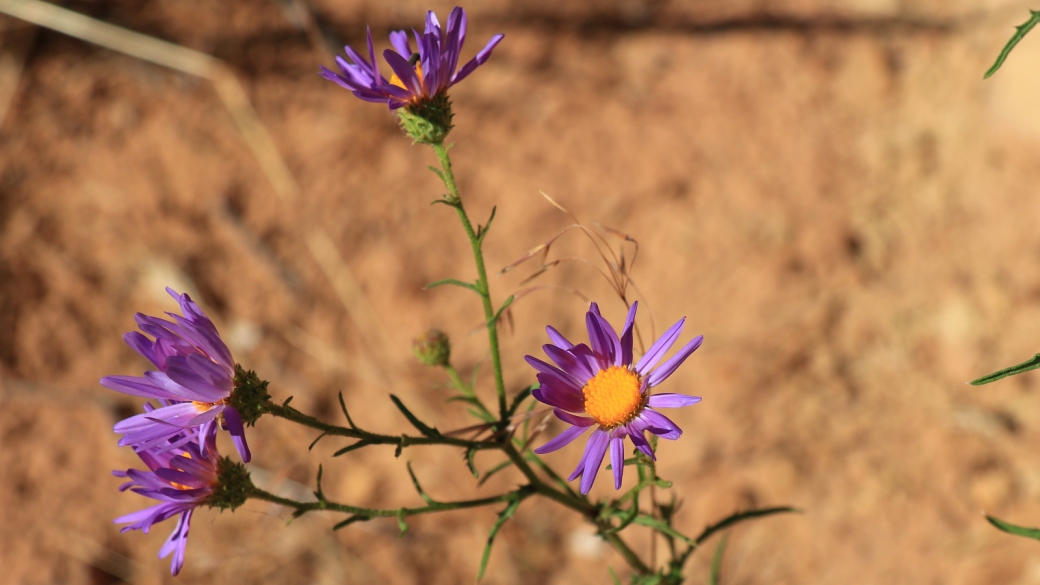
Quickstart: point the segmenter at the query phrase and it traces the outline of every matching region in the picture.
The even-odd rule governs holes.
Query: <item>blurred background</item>
[[[467,60],[497,31],[507,35],[488,63],[455,89],[454,165],[471,217],[482,223],[497,204],[497,219],[485,246],[493,273],[572,223],[538,193],[543,190],[583,221],[607,225],[637,239],[640,253],[631,273],[658,331],[683,316],[706,343],[667,384],[667,390],[703,395],[703,403],[675,413],[685,437],[660,446],[660,470],[682,502],[678,526],[690,534],[740,508],[790,504],[806,513],[753,522],[734,531],[722,567],[722,583],[1040,583],[1040,557],[1034,543],[1000,533],[985,522],[982,511],[1029,527],[1040,524],[1040,375],[1028,374],[976,389],[964,383],[1040,351],[1040,33],[1026,38],[993,80],[981,77],[1029,6],[1005,0],[490,0],[471,4]],[[387,398],[391,391],[443,431],[470,424],[436,373],[412,363],[409,340],[434,325],[450,333],[463,375],[488,359],[477,299],[461,290],[421,290],[436,278],[473,278],[468,246],[449,209],[428,204],[441,194],[429,149],[409,144],[384,106],[359,101],[316,73],[344,43],[360,47],[367,22],[381,51],[389,30],[420,25],[427,7],[446,14],[451,2],[351,0],[77,0],[63,4],[76,12],[199,52],[166,47],[146,55],[131,39],[121,53],[4,15],[0,19],[0,577],[2,583],[473,583],[494,509],[415,518],[403,539],[390,519],[329,531],[340,516],[312,514],[293,523],[280,507],[251,502],[233,514],[202,510],[194,519],[185,569],[175,581],[155,555],[173,525],[121,536],[111,519],[147,505],[147,499],[118,492],[109,470],[137,464],[131,450],[117,448],[111,424],[139,410],[140,402],[99,387],[103,374],[140,374],[147,364],[121,342],[137,310],[152,315],[176,308],[164,286],[191,293],[216,322],[238,361],[270,381],[273,396],[337,422],[340,390],[356,421],[376,431],[399,432],[406,425]],[[249,434],[256,482],[285,495],[306,496],[322,461],[328,497],[362,506],[416,505],[405,460],[436,499],[498,493],[521,480],[511,471],[478,488],[453,450],[412,448],[395,461],[389,448],[370,448],[330,461],[336,440],[305,450],[315,433],[263,418]],[[485,584],[608,583],[607,564],[625,574],[623,563],[577,519],[546,501],[529,500],[498,536]],[[521,356],[540,353],[546,323],[581,338],[586,303],[568,288],[600,301],[608,318],[620,323],[624,308],[592,266],[566,262],[532,283],[560,287],[532,292],[515,304],[503,342],[507,383],[513,392],[534,380]],[[526,265],[491,281],[496,300],[525,287]],[[563,238],[558,255],[597,258],[578,233]],[[705,583],[711,547],[693,558],[689,583]],[[547,458],[568,472],[582,449],[576,444]],[[650,540],[631,529],[632,546],[648,556]],[[476,378],[485,397],[493,393],[488,366]]]

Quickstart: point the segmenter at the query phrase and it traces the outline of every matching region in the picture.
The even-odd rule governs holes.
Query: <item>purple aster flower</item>
[[[505,36],[497,33],[474,58],[456,72],[467,29],[466,11],[456,6],[449,15],[446,30],[442,28],[433,10],[428,12],[424,32],[412,31],[418,51],[413,52],[408,33],[402,30],[390,33],[391,49],[384,50],[383,56],[393,72],[389,82],[379,73],[370,30],[367,34],[368,60],[349,46],[345,47],[346,59],[336,56],[339,73],[322,66],[321,76],[347,89],[360,99],[372,102],[386,102],[391,110],[429,101],[466,77],[489,58],[493,49]]]
[[[170,449],[195,440],[205,452],[207,444],[205,437],[216,432],[217,425],[228,430],[242,459],[248,463],[251,457],[245,437],[243,421],[237,409],[228,403],[234,388],[235,364],[230,353],[213,324],[187,294],[179,294],[167,287],[167,291],[180,305],[183,315],[168,313],[173,322],[139,313],[134,316],[142,332],[152,336],[154,340],[137,331],[125,334],[124,339],[129,346],[154,364],[157,370],[146,371],[143,377],[121,376],[106,376],[99,381],[103,386],[125,394],[160,400],[161,406],[117,423],[113,430],[124,435],[119,444],[145,450],[155,447]]]
[[[204,449],[193,442],[188,442],[179,447],[152,448],[136,451],[149,470],[145,471],[134,469],[112,471],[113,475],[131,480],[120,486],[120,491],[129,490],[161,502],[155,505],[121,517],[114,521],[118,524],[129,524],[120,531],[139,530],[147,534],[152,526],[174,516],[178,517],[175,528],[159,551],[159,558],[167,558],[172,552],[171,573],[176,576],[182,568],[192,514],[198,506],[207,503],[219,484],[218,473],[220,460],[216,447],[214,434],[208,434]]]
[[[682,333],[685,317],[668,329],[637,362],[633,363],[633,327],[638,303],[632,304],[620,337],[602,315],[594,302],[585,316],[591,346],[571,343],[552,327],[546,327],[552,343],[542,347],[555,366],[530,356],[525,358],[538,372],[540,387],[531,393],[537,400],[553,407],[555,416],[572,426],[534,452],[542,454],[563,448],[594,426],[583,455],[569,481],[581,476],[580,493],[588,494],[609,448],[616,489],[620,489],[624,465],[624,439],[628,436],[637,449],[654,459],[655,455],[645,436],[645,431],[668,440],[679,439],[683,430],[656,409],[685,407],[700,402],[700,397],[669,393],[651,394],[650,390],[671,375],[685,359],[701,345],[704,336],[697,336],[663,364],[655,368]]]

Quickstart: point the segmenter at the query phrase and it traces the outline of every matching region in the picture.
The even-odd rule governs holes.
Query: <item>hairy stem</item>
[[[384,509],[359,507],[341,504],[324,499],[311,502],[303,502],[281,497],[255,487],[250,494],[250,498],[262,500],[282,505],[294,509],[298,515],[311,511],[332,511],[352,514],[366,518],[387,517],[405,517],[428,513],[479,507],[510,501],[517,497],[526,497],[532,493],[529,487],[525,486],[517,490],[496,496],[486,498],[448,502],[433,502],[423,507]]]
[[[499,407],[500,418],[505,419],[507,411],[506,395],[502,370],[496,316],[492,302],[482,249],[482,239],[476,232],[463,206],[446,147],[441,143],[433,143],[432,146],[441,166],[441,177],[448,191],[447,202],[455,209],[470,242],[478,274],[477,284],[482,301],[488,334]]]
[[[479,450],[500,448],[500,444],[492,442],[469,440],[437,434],[433,436],[389,435],[373,433],[356,428],[341,427],[322,422],[291,407],[272,403],[267,406],[267,412],[271,415],[322,431],[325,435],[346,437],[358,439],[369,444],[379,444],[396,445],[402,447],[417,445],[447,445]]]

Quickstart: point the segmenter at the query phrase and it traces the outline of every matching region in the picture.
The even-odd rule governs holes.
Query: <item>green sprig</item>
[[[1021,25],[1015,27],[1016,32],[1005,45],[992,66],[987,71],[984,76],[984,79],[988,78],[995,74],[1003,64],[1014,47],[1024,38],[1026,34],[1040,22],[1040,11],[1030,10],[1030,19]]]

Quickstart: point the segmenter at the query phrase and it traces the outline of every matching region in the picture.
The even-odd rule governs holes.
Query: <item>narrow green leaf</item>
[[[475,457],[477,450],[471,447],[467,449],[466,454],[466,461],[467,465],[474,477],[474,478],[479,479],[480,475],[475,465]]]
[[[508,459],[497,465],[485,473],[483,477],[478,481],[478,487],[483,485],[489,478],[498,472],[510,466],[513,462],[509,459]]]
[[[315,445],[323,438],[328,434],[325,432],[323,432],[309,445],[308,450],[312,450]]]
[[[315,497],[320,501],[324,501],[324,496],[322,486],[323,470],[323,466],[319,463],[319,469],[317,473],[316,484],[316,490],[314,493]]]
[[[356,522],[365,522],[371,520],[371,517],[359,514],[351,516],[345,520],[340,522],[333,526],[332,530],[336,531],[347,526]]]
[[[713,525],[706,527],[703,531],[692,544],[695,546],[699,545],[711,537],[714,533],[746,520],[781,513],[801,513],[801,511],[792,507],[774,507],[735,513],[728,517]]]
[[[449,279],[443,279],[430,283],[423,287],[423,290],[429,290],[444,285],[453,285],[468,289],[473,291],[480,295],[482,294],[479,288],[475,284],[462,281],[461,280],[448,278]]]
[[[493,207],[488,220],[484,226],[478,226],[477,233],[477,240],[478,244],[482,244],[489,230],[494,219],[497,210],[497,206]]]
[[[515,414],[520,405],[529,397],[531,396],[531,392],[539,387],[539,384],[535,383],[525,388],[515,396],[507,411],[506,417],[510,417]]]
[[[353,444],[343,448],[337,451],[333,454],[333,457],[337,457],[351,451],[359,449],[372,444],[370,441],[364,440],[362,439]]]
[[[440,436],[440,433],[434,428],[430,427],[418,419],[403,403],[396,395],[391,394],[390,397],[394,403],[411,424],[425,436],[432,437]]]
[[[399,538],[403,538],[403,537],[407,532],[409,528],[404,519],[404,509],[400,509],[396,517],[397,521],[398,527],[400,531]]]
[[[497,323],[501,316],[504,311],[511,305],[514,300],[514,296],[510,295],[504,302],[493,317],[493,318],[487,322],[489,327],[492,323]]]
[[[723,536],[717,546],[711,562],[708,585],[718,585],[720,576],[721,566],[728,539],[728,534]]]
[[[338,396],[341,409],[351,428],[356,430],[357,428],[350,416],[345,405],[342,392],[339,392]]]
[[[1033,358],[1024,362],[998,371],[970,382],[971,385],[982,385],[997,381],[1003,378],[1039,368],[1040,368],[1040,354],[1036,354]]]
[[[283,402],[282,407],[288,407],[288,406],[293,399],[293,396],[290,396]]]
[[[608,571],[611,577],[613,585],[622,585],[620,580],[616,573],[615,572],[612,567],[608,567]]]
[[[630,508],[627,512],[620,515],[621,519],[621,523],[617,526],[606,530],[607,533],[616,533],[626,528],[635,521],[639,514],[639,492],[634,492],[633,497],[633,501]]]
[[[406,467],[414,487],[422,499],[428,504],[432,504],[436,503],[423,489],[420,484],[411,467],[410,461],[406,465]]]
[[[666,523],[658,519],[648,516],[640,515],[633,521],[637,524],[649,527],[663,534],[682,541],[692,546],[696,546],[695,541],[677,531]]]
[[[1006,44],[998,56],[995,62],[985,74],[984,79],[993,75],[1002,65],[1012,50],[1036,24],[1040,23],[1040,11],[1035,11],[1031,10],[1030,19],[1021,25],[1015,27],[1016,31]]]
[[[1040,529],[1031,528],[1027,528],[1007,523],[991,516],[986,516],[986,519],[997,528],[1008,533],[1033,539],[1040,540]]]
[[[427,168],[434,173],[443,181],[444,181],[444,177],[443,172],[439,169],[431,165],[430,164]]]
[[[500,513],[495,523],[491,529],[484,550],[477,578],[478,583],[482,578],[485,572],[490,555],[493,542],[495,537],[505,522],[509,520],[514,514],[521,503],[523,498],[517,497]]]

